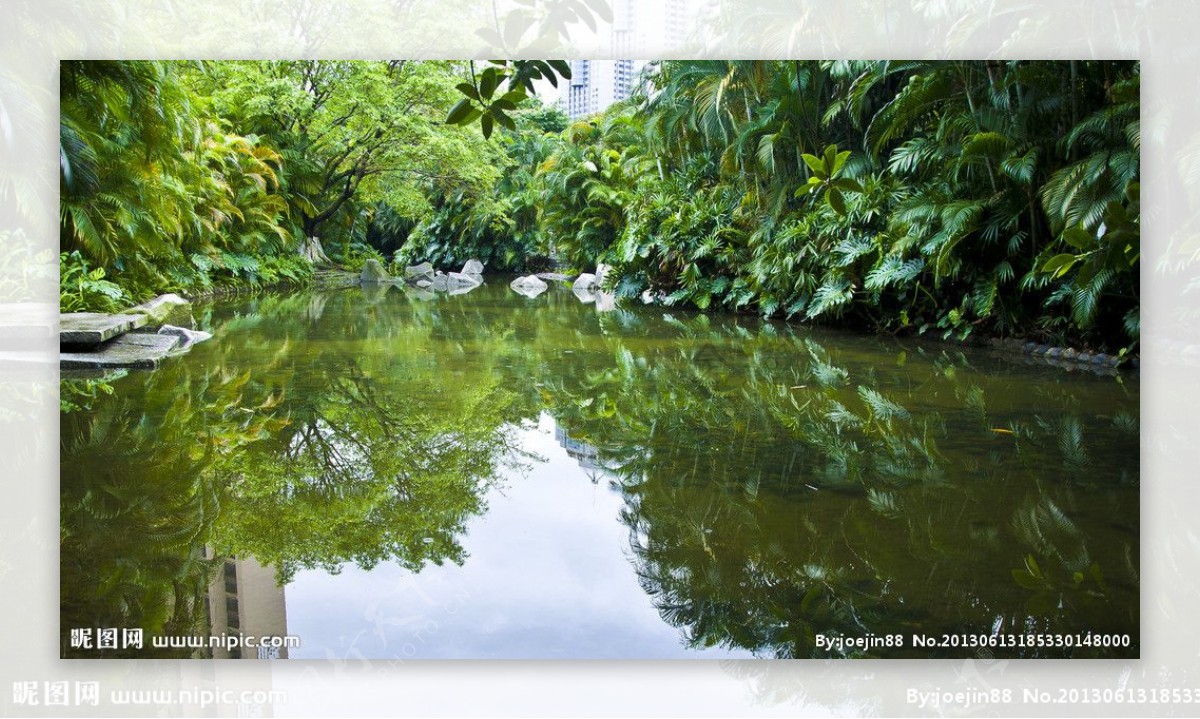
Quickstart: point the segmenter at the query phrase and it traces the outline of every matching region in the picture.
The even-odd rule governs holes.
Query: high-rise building
[[[286,636],[287,628],[284,589],[276,583],[276,571],[272,568],[263,566],[251,558],[242,559],[230,558],[223,561],[222,570],[209,587],[206,600],[211,634],[215,636]],[[211,648],[212,658],[259,659],[287,658],[287,648],[227,648],[219,646]]]
[[[665,49],[676,56],[683,51],[692,19],[683,0],[661,0],[657,2],[639,2],[635,0],[612,0],[613,19],[611,24],[610,57],[621,58],[660,57]],[[603,111],[614,103],[629,97],[635,87],[639,73],[646,62],[632,59],[610,60],[576,60],[571,62],[572,77],[558,104],[572,120]]]
[[[576,60],[571,62],[572,77],[563,100],[564,110],[572,120],[600,112],[616,102],[629,97],[633,86],[635,69],[634,60]]]
[[[698,14],[706,12],[704,8],[689,4],[683,0],[659,0],[652,2],[633,0],[613,0],[612,51],[613,57],[641,57],[645,58],[682,57],[692,55],[685,46]]]

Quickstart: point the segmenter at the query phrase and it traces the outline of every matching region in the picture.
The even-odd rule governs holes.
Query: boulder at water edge
[[[144,314],[152,324],[163,322],[174,312],[176,308],[189,305],[189,301],[173,293],[158,296],[148,301],[126,310],[127,314]]]
[[[432,282],[435,275],[434,267],[428,262],[423,262],[417,265],[405,267],[405,280],[409,282],[414,282],[418,283],[422,280]]]
[[[447,285],[449,290],[476,287],[483,283],[479,275],[468,274],[452,272],[447,275]]]
[[[572,289],[577,292],[583,291],[588,292],[593,292],[598,288],[595,275],[588,273],[583,273],[577,278],[573,284]]]
[[[570,283],[575,279],[573,276],[567,275],[560,273],[546,272],[544,273],[537,273],[535,276],[540,279],[547,281],[556,281]]]
[[[611,271],[611,266],[603,263],[599,263],[596,268],[595,277],[595,283],[598,289],[603,286],[608,275]]]
[[[533,275],[516,278],[510,284],[510,288],[519,294],[523,295],[530,298],[535,298],[548,289],[548,284],[539,278]]]
[[[483,274],[484,266],[478,259],[469,259],[465,264],[460,274],[480,276]]]
[[[360,278],[360,283],[377,283],[386,282],[391,279],[388,275],[379,261],[373,258],[367,259],[363,266]]]

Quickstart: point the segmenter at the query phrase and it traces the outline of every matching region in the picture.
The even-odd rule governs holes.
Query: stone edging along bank
[[[1113,370],[1127,368],[1138,370],[1140,360],[1135,356],[1124,360],[1115,355],[1098,352],[1080,351],[1070,348],[1064,348],[1018,339],[1008,339],[992,338],[983,342],[984,345],[997,349],[1023,354],[1042,359],[1052,364],[1072,364],[1096,370]]]

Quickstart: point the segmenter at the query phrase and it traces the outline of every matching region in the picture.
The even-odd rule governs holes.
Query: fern
[[[917,258],[905,261],[896,256],[887,256],[882,263],[868,273],[864,281],[864,288],[877,291],[884,289],[892,285],[906,283],[911,281],[919,276],[925,265],[924,260]]]
[[[810,319],[840,308],[849,303],[853,296],[853,292],[849,280],[842,278],[836,278],[829,280],[816,290],[805,316]]]
[[[878,249],[874,240],[861,236],[844,240],[833,249],[834,253],[840,256],[836,261],[836,266],[845,267],[850,265],[858,259]]]

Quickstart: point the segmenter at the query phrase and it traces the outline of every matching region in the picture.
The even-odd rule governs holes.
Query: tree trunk
[[[318,237],[314,236],[310,236],[301,242],[298,248],[298,254],[309,262],[315,267],[333,266],[333,262],[328,258]]]

